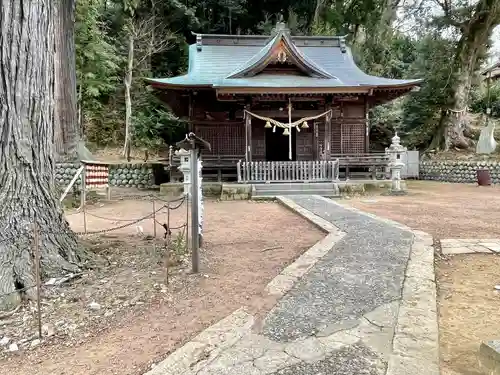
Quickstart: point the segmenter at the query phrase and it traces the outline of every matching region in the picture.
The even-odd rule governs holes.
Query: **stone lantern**
[[[402,195],[407,194],[401,181],[401,170],[405,165],[403,161],[403,154],[407,151],[406,147],[405,147],[400,144],[400,138],[396,132],[393,138],[390,146],[386,148],[386,152],[389,156],[389,165],[391,180],[392,180],[391,187],[389,191],[390,195]]]

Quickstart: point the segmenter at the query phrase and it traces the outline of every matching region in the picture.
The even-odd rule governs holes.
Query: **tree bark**
[[[465,136],[464,132],[468,126],[466,118],[468,101],[473,78],[481,55],[485,53],[488,41],[494,28],[498,25],[500,12],[500,0],[493,0],[487,3],[480,2],[472,19],[461,28],[462,35],[457,45],[453,67],[454,77],[451,88],[452,96],[450,105],[442,112],[438,128],[429,148],[446,151],[452,148],[466,149],[472,146],[473,142]]]
[[[75,0],[56,0],[54,5],[55,11],[54,29],[55,37],[55,63],[54,67],[55,71],[55,103],[54,134],[55,152],[59,160],[73,160],[78,159],[77,148],[81,135],[80,127],[78,122],[77,113],[76,65],[75,58]]]
[[[10,308],[19,303],[23,288],[28,297],[33,297],[35,281],[32,244],[35,223],[39,230],[42,276],[52,276],[68,271],[78,272],[84,253],[78,244],[77,237],[71,230],[58,203],[53,183],[54,167],[54,110],[53,106],[54,92],[54,11],[52,2],[36,0],[3,0],[0,9],[0,181],[0,300],[0,309]]]
[[[134,53],[134,37],[132,31],[133,30],[129,30],[128,49],[127,69],[124,81],[125,91],[125,104],[126,108],[125,119],[125,140],[124,145],[123,156],[126,157],[127,161],[130,161],[131,143],[131,123],[132,111],[131,90],[133,75]]]
[[[322,20],[322,16],[324,11],[325,5],[325,0],[316,0],[316,4],[314,13],[313,18],[312,25],[319,25]]]

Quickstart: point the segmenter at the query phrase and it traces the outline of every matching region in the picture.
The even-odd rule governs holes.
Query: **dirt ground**
[[[247,306],[257,312],[266,302],[262,295],[265,285],[294,259],[325,235],[312,225],[275,203],[268,202],[256,203],[244,201],[230,202],[207,201],[205,205],[204,226],[204,248],[201,255],[201,272],[197,276],[188,273],[190,257],[183,252],[182,241],[170,251],[177,254],[177,262],[171,262],[168,285],[166,278],[165,264],[166,256],[160,242],[152,240],[153,222],[151,218],[138,224],[102,235],[89,237],[89,246],[109,262],[100,271],[89,271],[61,285],[44,286],[43,322],[45,335],[42,344],[36,342],[36,328],[35,309],[25,307],[10,318],[8,324],[0,319],[0,338],[7,335],[20,349],[14,352],[2,351],[0,361],[0,374],[61,375],[132,375],[144,373],[153,362],[157,362],[203,329],[243,306]],[[153,204],[147,200],[128,200],[95,205],[87,210],[87,231],[95,231],[129,223],[124,221],[144,216],[151,212]],[[186,205],[170,213],[170,227],[179,227],[186,223]],[[75,231],[83,231],[83,215],[69,212],[67,218]],[[165,229],[159,224],[168,222],[168,214],[164,210],[156,216],[157,236],[161,238]],[[172,229],[172,237],[179,239],[183,229]],[[161,208],[162,202],[156,201],[155,208]],[[95,217],[115,218],[111,221]]]
[[[440,336],[440,350],[442,375],[479,375],[477,356],[479,346],[482,341],[500,338],[500,293],[494,287],[500,284],[500,259],[499,255],[480,254],[445,256],[437,255],[436,260],[436,273],[438,285],[438,301]],[[413,228],[425,231],[433,235],[435,239],[454,238],[500,238],[500,187],[478,187],[470,185],[417,181],[409,181],[410,195],[401,197],[376,196],[351,199],[345,203],[361,209],[405,224]]]
[[[408,181],[409,194],[405,196],[385,196],[359,197],[345,202],[358,208],[405,224],[413,228],[425,231],[437,238],[500,238],[500,187],[478,187],[474,185],[462,184],[441,183],[428,181]]]

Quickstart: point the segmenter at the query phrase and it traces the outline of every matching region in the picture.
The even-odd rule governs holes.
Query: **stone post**
[[[180,157],[180,165],[178,169],[183,173],[184,194],[189,196],[190,192],[191,177],[190,154],[190,152],[184,149],[181,149],[177,151],[176,150],[175,154]]]
[[[401,171],[404,166],[402,159],[402,154],[408,150],[400,144],[400,138],[396,133],[392,140],[390,147],[386,148],[386,153],[389,154],[389,166],[391,177],[391,187],[389,190],[389,195],[405,195],[406,191],[401,181]]]

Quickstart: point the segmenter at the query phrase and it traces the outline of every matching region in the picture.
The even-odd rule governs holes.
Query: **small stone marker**
[[[479,362],[481,371],[485,374],[492,375],[500,375],[500,340],[491,340],[493,341],[483,342],[481,345],[479,351]]]
[[[50,323],[44,323],[42,327],[42,333],[46,336],[50,337],[54,335],[55,335],[56,331],[54,325]]]
[[[40,339],[36,339],[34,340],[30,343],[30,347],[33,348],[37,346],[41,343],[41,340]]]
[[[89,304],[89,308],[92,310],[99,310],[101,309],[101,305],[97,303],[94,301]]]

